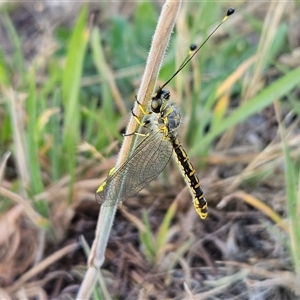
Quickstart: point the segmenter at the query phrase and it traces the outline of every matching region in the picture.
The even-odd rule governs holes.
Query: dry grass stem
[[[74,243],[68,245],[54,253],[42,261],[34,267],[29,270],[29,271],[25,273],[11,286],[9,290],[13,293],[13,292],[18,290],[25,283],[33,277],[40,273],[60,259],[64,256],[75,250],[79,247],[79,243]]]
[[[248,85],[244,97],[244,101],[248,100],[256,94],[261,88],[263,84],[261,79],[263,70],[266,64],[267,58],[274,41],[277,31],[279,25],[284,12],[289,1],[271,2],[265,20],[264,25],[259,45],[258,44],[257,54],[258,58],[255,64],[254,68],[254,72]]]
[[[4,91],[7,98],[8,104],[10,108],[12,119],[13,136],[14,140],[15,146],[18,150],[16,153],[16,160],[21,181],[22,181],[22,190],[23,196],[26,196],[26,189],[29,185],[30,179],[29,168],[27,164],[26,154],[26,150],[24,138],[26,136],[24,130],[24,109],[23,104],[24,106],[25,94],[21,95],[17,93],[11,89],[9,89]]]
[[[163,7],[152,42],[145,70],[137,96],[138,101],[143,105],[147,105],[151,97],[154,90],[157,78],[169,40],[171,34],[174,26],[177,14],[181,4],[181,1],[166,1]],[[96,235],[89,259],[89,266],[76,299],[87,299],[91,294],[97,278],[97,271],[101,266],[104,260],[104,254],[112,225],[117,206],[109,207],[104,207],[102,206],[99,217],[97,226]],[[117,160],[117,166],[122,164],[126,159],[132,149],[133,135],[125,138]],[[132,115],[125,133],[131,133],[136,131],[139,126]],[[140,118],[142,117],[142,111],[139,110],[136,103],[134,110],[136,115]]]

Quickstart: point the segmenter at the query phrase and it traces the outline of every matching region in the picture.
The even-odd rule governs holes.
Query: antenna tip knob
[[[228,16],[232,15],[235,11],[235,9],[233,8],[229,8],[227,12],[227,16]]]
[[[193,44],[190,45],[190,51],[195,51],[197,49],[197,45],[193,43]]]

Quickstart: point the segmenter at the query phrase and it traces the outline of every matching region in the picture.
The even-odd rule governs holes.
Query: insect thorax
[[[179,110],[174,103],[170,102],[169,101],[170,94],[168,90],[164,89],[159,89],[156,93],[152,98],[151,103],[151,108],[153,119],[153,123],[159,130],[159,131],[163,132],[166,138],[177,135],[177,130],[181,122],[181,115]]]

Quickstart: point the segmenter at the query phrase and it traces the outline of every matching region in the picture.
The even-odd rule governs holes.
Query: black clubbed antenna
[[[209,39],[218,29],[227,19],[227,18],[235,12],[235,9],[233,8],[229,8],[225,16],[221,22],[219,24],[206,38],[198,48],[196,44],[194,44],[190,45],[190,51],[188,55],[184,60],[180,66],[177,70],[171,77],[171,78],[164,83],[162,87],[160,87],[160,90],[164,88],[180,71],[184,68],[199,51],[205,44]]]

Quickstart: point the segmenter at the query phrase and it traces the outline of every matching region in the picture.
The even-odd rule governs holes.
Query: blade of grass
[[[90,107],[82,107],[82,111],[85,118],[87,119],[86,124],[86,133],[89,125],[94,127],[89,128],[91,129],[90,133],[90,139],[87,135],[86,139],[92,144],[100,150],[110,142],[113,140],[121,140],[121,136],[117,130],[118,126],[117,125],[117,121],[115,117],[111,119],[108,118],[104,111],[94,108],[93,110],[93,101]],[[99,129],[95,134],[95,128]],[[100,127],[103,130],[99,130]]]
[[[145,254],[149,262],[152,263],[154,262],[156,255],[156,249],[157,245],[156,245],[154,237],[151,231],[151,229],[149,219],[146,211],[144,209],[142,212],[142,217],[144,225],[145,226],[143,231],[140,232],[140,239],[144,248]]]
[[[4,173],[6,166],[8,160],[11,154],[11,152],[5,152],[3,156],[1,157],[0,162],[0,186],[1,186],[4,175]]]
[[[10,79],[11,75],[9,71],[9,69],[7,65],[5,60],[5,56],[1,48],[0,51],[0,84],[6,86],[7,88],[10,83]]]
[[[83,139],[93,145],[96,145],[97,138],[94,133],[94,128],[96,124],[94,123],[98,120],[96,118],[92,118],[97,115],[97,107],[98,105],[97,100],[98,99],[92,98],[89,103],[89,107],[82,107],[81,110],[84,118],[83,122],[85,125],[85,129],[83,135]],[[101,126],[97,126],[98,129]],[[105,136],[106,138],[106,133]]]
[[[97,273],[98,277],[98,283],[100,286],[100,291],[99,288],[95,287],[93,291],[93,299],[112,299],[111,295],[110,295],[108,290],[103,276],[101,272],[101,271]],[[88,244],[83,235],[81,236],[80,236],[79,240],[85,255],[87,258],[89,255],[91,250]]]
[[[49,132],[52,138],[52,146],[50,149],[49,158],[50,156],[51,166],[51,173],[53,182],[59,180],[63,172],[62,172],[60,163],[61,159],[61,154],[60,156],[61,151],[60,127],[60,125],[59,114],[55,114],[51,119],[49,123]],[[55,90],[52,96],[52,107],[59,107],[60,99],[60,92],[57,90]],[[59,149],[60,151],[56,151]]]
[[[287,208],[288,215],[289,221],[289,228],[290,246],[291,256],[293,260],[295,271],[298,277],[300,276],[300,223],[299,218],[300,204],[300,200],[297,182],[299,182],[299,171],[296,170],[297,162],[292,159],[290,149],[288,144],[286,140],[286,135],[285,130],[281,121],[280,116],[282,115],[279,103],[275,101],[275,111],[279,126],[279,129],[282,141],[284,155],[285,161],[285,184],[286,188]]]
[[[246,101],[254,96],[260,87],[261,76],[262,76],[265,66],[269,60],[271,50],[273,46],[274,41],[277,36],[277,30],[287,3],[279,1],[280,2],[272,2],[269,6],[267,15],[264,21],[263,29],[258,47],[257,52],[258,53],[254,68],[254,72],[251,77],[251,79],[244,94],[243,101]]]
[[[64,109],[63,146],[63,150],[66,155],[61,162],[62,166],[65,166],[71,178],[70,185],[70,199],[72,198],[72,194],[75,172],[76,150],[80,137],[80,111],[79,98],[80,82],[83,66],[83,61],[89,37],[89,31],[86,27],[88,13],[87,6],[83,6],[82,10],[77,21],[69,43],[65,69],[64,68],[62,79],[62,97]]]
[[[3,20],[9,36],[13,45],[13,49],[12,60],[12,68],[14,71],[15,75],[17,75],[21,77],[21,81],[22,83],[25,76],[25,66],[22,48],[20,39],[18,34],[7,12],[3,12],[2,16],[2,20]]]
[[[252,65],[256,60],[256,56],[253,56],[248,59],[242,62],[225,80],[218,88],[216,92],[215,101],[210,104],[215,104],[214,110],[212,118],[211,123],[212,128],[222,126],[222,121],[225,115],[228,110],[229,100],[229,95],[231,90],[236,83]],[[213,107],[207,107],[208,111]],[[202,135],[205,135],[204,131]]]
[[[16,160],[18,175],[21,181],[21,192],[22,196],[28,196],[26,191],[30,184],[30,176],[28,164],[27,157],[25,142],[24,138],[26,134],[24,127],[23,117],[24,113],[23,100],[24,95],[22,96],[11,89],[6,89],[8,90],[4,90],[5,95],[11,122],[11,127],[13,132],[14,148],[13,152]]]
[[[29,89],[29,94],[26,103],[26,109],[28,116],[27,128],[26,132],[27,142],[27,149],[28,163],[30,174],[30,193],[33,195],[40,193],[44,190],[44,185],[42,179],[41,168],[38,157],[39,146],[38,143],[38,138],[36,133],[38,121],[38,104],[37,100],[35,86],[36,88],[35,77],[34,71],[30,73],[29,80],[30,84]],[[44,216],[48,216],[49,211],[48,210],[47,201],[39,201],[35,203],[35,205],[39,212]]]
[[[165,244],[168,230],[170,228],[171,222],[177,210],[178,204],[177,206],[177,201],[173,201],[173,202],[168,209],[166,214],[165,215],[161,225],[160,224],[159,230],[157,236],[157,249],[159,250]]]
[[[223,121],[221,126],[215,128],[204,136],[201,142],[193,147],[190,152],[192,156],[193,155],[203,153],[213,140],[226,130],[250,117],[252,115],[260,111],[269,105],[275,100],[280,98],[287,94],[294,88],[299,84],[300,72],[300,66],[291,71],[274,82],[267,87],[256,96],[240,106],[227,117]]]
[[[247,203],[252,206],[261,211],[275,223],[288,233],[288,229],[282,218],[271,208],[262,201],[259,199],[253,196],[242,191],[238,191],[231,195],[235,197],[239,198]]]
[[[178,248],[176,250],[172,255],[170,260],[169,261],[167,267],[166,265],[166,269],[170,271],[170,270],[174,269],[180,258],[184,256],[184,254],[188,252],[191,248],[194,242],[195,242],[193,237],[189,237],[188,240],[181,244],[182,245]]]
[[[108,119],[110,119],[113,117],[114,103],[112,100],[112,94],[114,95],[114,99],[119,109],[122,114],[126,114],[126,108],[119,91],[116,85],[113,74],[109,67],[106,63],[103,51],[101,44],[101,37],[99,28],[93,28],[91,36],[91,45],[93,53],[93,59],[96,66],[101,77],[102,87],[102,105],[105,114]]]

